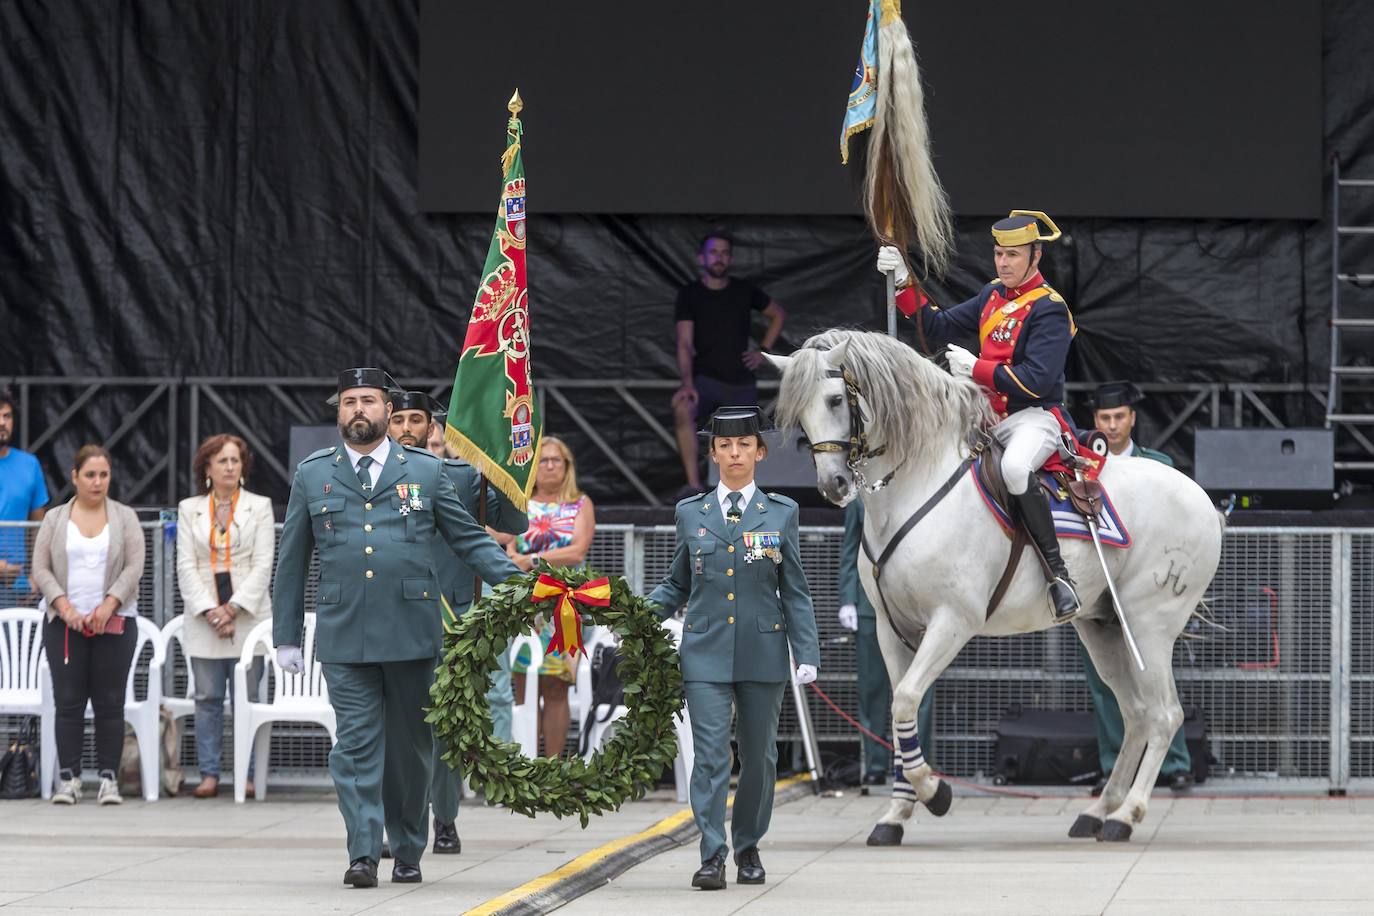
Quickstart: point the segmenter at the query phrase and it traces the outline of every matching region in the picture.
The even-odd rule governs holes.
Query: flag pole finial
[[[523,108],[523,102],[517,87],[507,106],[513,118],[517,117]]]

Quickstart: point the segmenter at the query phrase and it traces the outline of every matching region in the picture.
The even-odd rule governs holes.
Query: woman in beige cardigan
[[[100,779],[99,804],[122,803],[116,776],[123,744],[126,683],[137,640],[137,594],[144,566],[145,543],[134,511],[107,497],[111,476],[110,456],[101,446],[87,445],[77,451],[70,474],[77,495],[45,516],[36,538],[31,577],[42,593],[47,618],[43,635],[56,705],[56,741],[61,780],[51,800],[58,804],[75,804],[81,797],[81,765],[85,711],[88,701],[94,712],[96,758]]]
[[[205,492],[181,501],[178,508],[176,569],[183,606],[183,646],[195,679],[195,728],[198,763],[203,778],[193,793],[198,798],[215,797],[219,790],[224,699],[232,687],[233,672],[249,633],[257,623],[271,618],[270,580],[275,550],[274,516],[270,500],[243,488],[254,459],[245,442],[234,435],[220,434],[207,438],[199,447],[193,466]],[[261,646],[248,677],[250,699],[256,700],[263,667]],[[252,760],[246,790],[252,797]]]

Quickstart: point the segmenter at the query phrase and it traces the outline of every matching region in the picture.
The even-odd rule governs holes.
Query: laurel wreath
[[[524,757],[519,745],[494,738],[486,695],[490,687],[490,672],[498,668],[498,655],[513,637],[534,629],[553,609],[554,601],[534,602],[531,596],[540,571],[553,575],[575,589],[602,575],[585,569],[550,568],[542,563],[534,572],[508,579],[466,613],[445,640],[446,652],[430,692],[433,703],[426,718],[448,750],[443,758],[485,794],[486,800],[530,817],[546,811],[560,818],[576,814],[585,828],[591,815],[617,809],[626,801],[643,797],[678,752],[673,718],[683,705],[682,682],[677,652],[648,601],[634,594],[623,578],[610,576],[611,595],[609,607],[578,605],[584,625],[607,626],[621,639],[617,669],[623,683],[628,714],[618,722],[613,736],[590,760]]]

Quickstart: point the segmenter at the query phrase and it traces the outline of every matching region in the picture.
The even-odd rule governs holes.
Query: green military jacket
[[[819,647],[811,597],[800,559],[797,504],[791,499],[756,489],[731,538],[714,491],[682,500],[676,507],[676,548],[668,575],[648,597],[660,606],[665,617],[685,603],[687,607],[680,653],[683,678],[690,681],[725,682],[745,681],[782,682],[791,678],[787,646],[790,641],[796,664],[819,666]]]
[[[1144,447],[1137,443],[1133,443],[1133,455],[1162,463],[1173,468],[1174,463],[1171,457],[1164,452]]]
[[[432,542],[435,567],[438,572],[441,589],[455,615],[459,616],[472,604],[475,575],[471,567],[458,557],[442,539],[435,538]],[[486,525],[501,533],[522,534],[528,529],[527,515],[515,507],[507,497],[493,486],[487,483]],[[478,516],[479,510],[481,474],[470,463],[457,459],[443,460],[444,471],[453,485],[460,501],[475,520]]]
[[[861,499],[856,499],[845,508],[844,533],[841,549],[839,572],[839,602],[841,606],[849,604],[856,605],[858,617],[876,619],[876,612],[861,585],[858,573],[858,564],[861,553],[862,537],[864,521],[864,508]]]
[[[315,452],[298,466],[292,485],[280,543],[274,590],[273,638],[276,645],[302,645],[306,586],[313,547],[319,553],[320,577],[316,608],[315,658],[329,663],[368,663],[434,658],[442,646],[442,629],[432,540],[439,539],[490,582],[500,582],[520,571],[463,506],[439,458],[428,451],[401,446],[394,442],[371,490],[365,493],[342,445]]]

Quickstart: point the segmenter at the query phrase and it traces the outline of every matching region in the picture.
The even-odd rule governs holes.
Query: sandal
[[[210,798],[217,797],[219,793],[219,781],[217,777],[211,776],[205,776],[197,787],[192,792],[193,796],[197,798]]]

